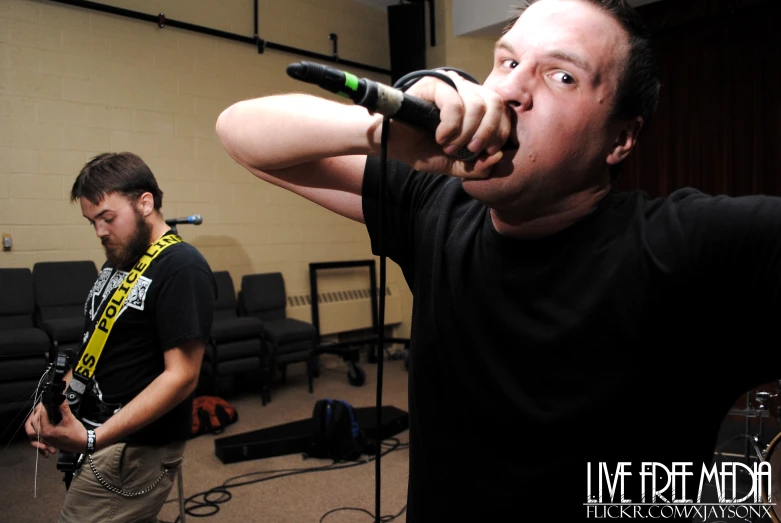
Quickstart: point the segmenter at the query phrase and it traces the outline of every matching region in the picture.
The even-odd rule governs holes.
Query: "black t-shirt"
[[[164,352],[189,340],[209,341],[216,297],[216,285],[210,268],[204,257],[192,246],[183,242],[168,247],[154,259],[129,293],[109,335],[97,365],[91,390],[101,400],[96,402],[86,397],[79,414],[85,423],[104,421],[105,414],[111,414],[117,405],[126,405],[164,371]],[[192,402],[191,396],[160,418],[128,437],[123,441],[142,444],[161,444],[188,439],[191,430]],[[84,349],[86,345],[86,337],[98,320],[114,290],[122,283],[128,271],[118,270],[105,263],[89,293],[85,305],[86,324]],[[101,403],[105,404],[102,413],[95,408]]]
[[[641,462],[690,462],[686,498],[696,498],[701,469],[711,461],[721,421],[743,391],[781,377],[778,354],[764,340],[778,322],[781,254],[781,199],[758,196],[735,198],[708,196],[690,188],[678,191],[664,199],[652,199],[642,192],[610,192],[593,213],[559,233],[532,241],[505,237],[494,229],[488,209],[465,194],[459,178],[419,173],[402,164],[390,161],[387,172],[382,247],[378,244],[378,158],[368,158],[363,187],[363,211],[375,255],[384,254],[400,265],[414,296],[409,369],[410,459],[408,522],[425,522],[477,515],[481,521],[519,520],[543,513],[549,521],[587,521],[587,468],[590,463],[594,480],[600,463],[628,462],[633,476],[625,482],[626,497],[638,503]],[[590,493],[596,497],[599,485],[594,481]]]

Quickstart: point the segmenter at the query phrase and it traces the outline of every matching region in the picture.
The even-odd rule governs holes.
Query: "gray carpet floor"
[[[373,407],[376,401],[377,365],[361,362],[366,374],[366,383],[359,388],[348,384],[346,364],[337,356],[325,355],[321,359],[321,374],[314,382],[314,394],[308,393],[305,364],[289,365],[285,384],[274,383],[271,403],[262,406],[259,391],[253,390],[252,383],[237,381],[222,394],[238,409],[239,420],[219,435],[202,435],[188,441],[183,468],[184,497],[187,498],[225,484],[236,485],[228,489],[231,498],[216,505],[217,513],[204,517],[194,515],[212,513],[215,508],[187,506],[195,513],[186,516],[186,522],[222,523],[255,522],[372,523],[375,510],[375,462],[364,457],[366,463],[354,467],[297,474],[270,480],[274,471],[321,467],[331,464],[330,460],[306,459],[300,454],[286,455],[225,464],[215,455],[214,439],[310,418],[315,401],[322,398],[344,399],[356,407]],[[8,436],[0,453],[0,487],[4,500],[0,508],[0,521],[12,523],[55,522],[66,491],[54,458],[36,460],[37,454],[21,436],[9,440]],[[402,512],[405,506],[408,468],[408,451],[403,447],[381,457],[381,515],[388,516]],[[385,360],[383,367],[383,403],[407,411],[407,374],[402,360]],[[179,514],[175,486],[160,515],[161,522],[174,522]],[[401,443],[408,443],[408,431],[403,431],[396,436]],[[224,500],[226,496],[214,493],[209,499]],[[22,421],[17,419],[11,429],[15,430]],[[396,521],[406,521],[403,512]],[[350,509],[329,512],[344,507]]]

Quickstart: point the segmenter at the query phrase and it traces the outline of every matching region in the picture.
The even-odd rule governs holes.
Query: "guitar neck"
[[[57,354],[53,364],[52,364],[47,372],[47,376],[43,381],[39,390],[39,396],[47,412],[50,422],[56,425],[61,421],[61,416],[59,408],[65,400],[65,390],[66,386],[65,377],[70,369],[70,358],[65,352]]]

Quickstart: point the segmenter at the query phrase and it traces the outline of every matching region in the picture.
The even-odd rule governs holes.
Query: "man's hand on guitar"
[[[87,431],[83,424],[74,417],[67,402],[63,402],[59,409],[62,419],[57,425],[52,425],[45,408],[42,404],[38,404],[25,423],[25,429],[33,447],[37,449],[40,454],[45,457],[55,453],[56,449],[79,453],[83,453],[87,445]]]

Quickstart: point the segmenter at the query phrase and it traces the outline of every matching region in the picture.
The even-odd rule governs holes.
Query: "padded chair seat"
[[[314,341],[316,333],[314,325],[291,318],[282,318],[273,320],[263,320],[263,327],[265,336],[277,346],[289,344],[301,341]]]
[[[262,355],[262,343],[260,338],[245,340],[239,340],[232,342],[221,342],[217,348],[210,346],[207,354],[210,363],[216,360],[218,364],[230,360],[242,358],[256,358],[260,359]]]
[[[249,372],[254,372],[259,373],[262,369],[262,364],[259,357],[239,359],[223,362],[218,364],[217,369],[218,374],[220,375],[245,374]]]
[[[47,358],[45,354],[39,354],[24,359],[0,360],[0,381],[40,379],[43,375],[47,367]]]
[[[55,340],[62,342],[66,342],[81,341],[84,333],[84,317],[79,318],[73,318],[51,319],[40,322],[40,327],[44,330]]]
[[[245,317],[238,317],[234,318],[229,318],[213,321],[212,330],[212,336],[218,343],[222,343],[237,340],[244,340],[248,338],[260,338],[263,334],[263,323],[259,320],[255,318]]]
[[[5,407],[20,407],[27,404],[32,405],[38,385],[39,376],[31,379],[6,382],[0,382],[0,398],[2,398],[2,403],[0,403],[0,411],[6,410]],[[42,375],[44,369],[42,369],[40,374]]]
[[[0,357],[28,356],[38,354],[47,354],[51,345],[49,338],[44,331],[37,328],[24,328],[22,329],[12,329],[0,331]]]

